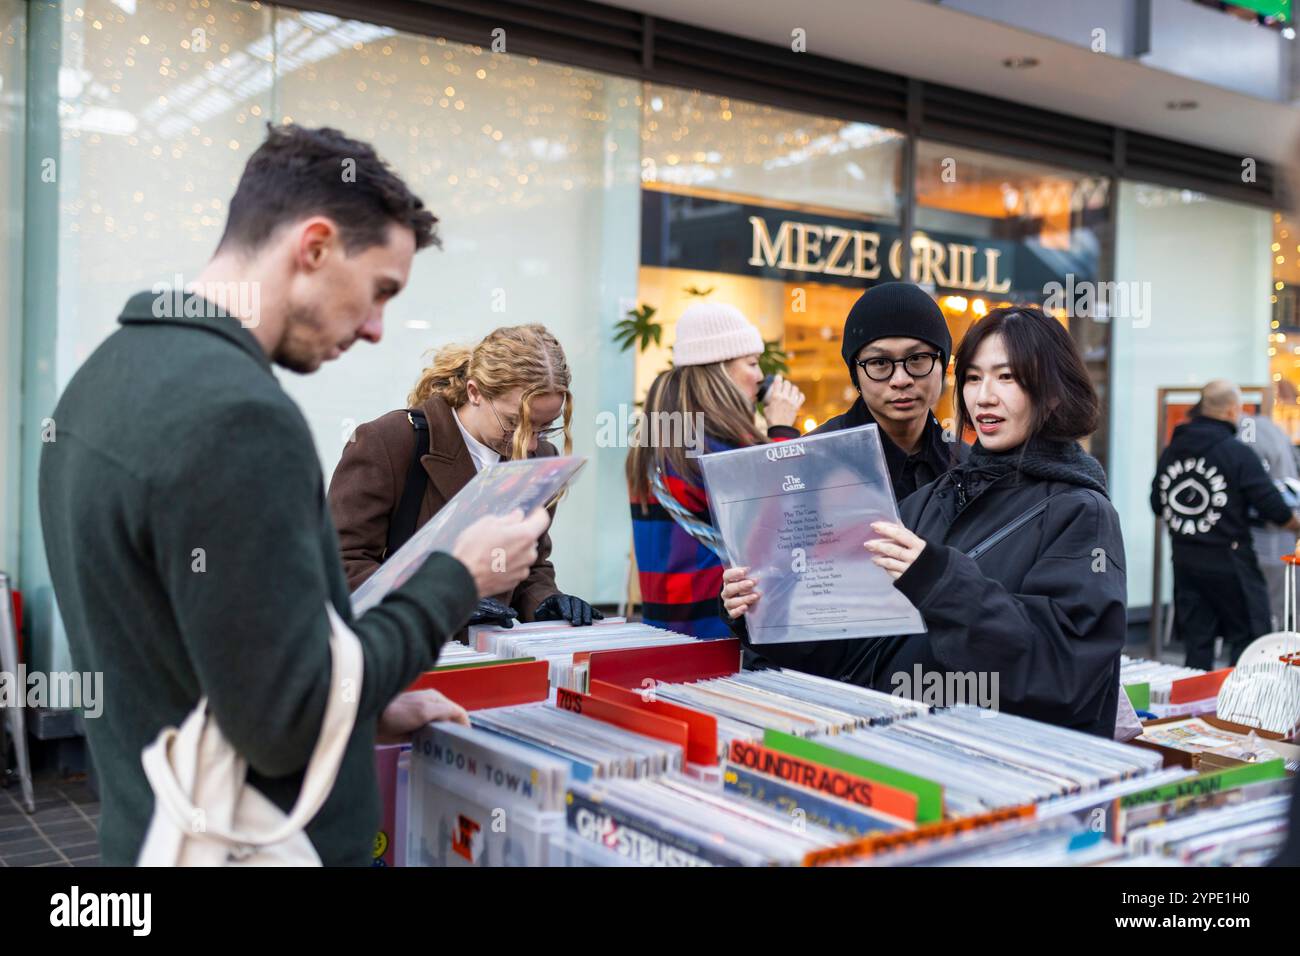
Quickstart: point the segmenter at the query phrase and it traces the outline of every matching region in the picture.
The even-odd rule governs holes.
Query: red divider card
[[[688,730],[686,759],[692,763],[711,766],[718,764],[717,720],[715,716],[674,703],[654,699],[652,690],[633,691],[604,681],[591,681],[591,696],[607,700],[684,722]]]
[[[475,710],[541,701],[547,699],[549,691],[549,663],[544,660],[439,671],[425,672],[407,690],[435,689],[468,710]]]
[[[1204,700],[1216,696],[1221,686],[1232,671],[1231,667],[1181,679],[1173,682],[1170,693],[1170,704],[1176,704]]]
[[[558,688],[556,702],[558,707],[590,718],[606,722],[640,734],[680,746],[686,755],[689,742],[688,726],[684,721],[643,711],[639,709],[563,688]]]
[[[738,639],[716,639],[678,645],[589,652],[589,678],[636,690],[651,686],[656,681],[675,683],[733,675],[741,669],[741,645]]]

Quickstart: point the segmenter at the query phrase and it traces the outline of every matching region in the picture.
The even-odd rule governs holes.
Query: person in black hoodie
[[[992,706],[1020,715],[1107,737],[1113,736],[1118,704],[1120,656],[1127,627],[1125,557],[1118,515],[1108,499],[1103,469],[1077,443],[1097,425],[1098,401],[1077,348],[1063,326],[1034,308],[993,310],[967,333],[956,355],[958,424],[973,425],[980,439],[964,461],[904,501],[900,509],[903,526],[882,522],[872,526],[881,537],[864,544],[925,619],[926,634],[839,642],[852,648],[834,677],[895,694],[907,686],[915,697],[933,673],[944,687],[962,686],[949,675],[974,675],[998,691]],[[731,616],[743,615],[760,597],[744,567],[724,573],[724,605]]]
[[[1151,510],[1163,520],[1172,540],[1175,616],[1178,634],[1186,648],[1186,666],[1208,670],[1213,668],[1215,636],[1222,635],[1232,665],[1249,642],[1272,630],[1268,590],[1253,548],[1249,511],[1252,507],[1264,520],[1300,532],[1300,521],[1286,504],[1255,453],[1235,438],[1242,411],[1241,391],[1231,382],[1216,379],[1203,387],[1197,414],[1175,429],[1171,441],[1158,460],[1150,495]]]

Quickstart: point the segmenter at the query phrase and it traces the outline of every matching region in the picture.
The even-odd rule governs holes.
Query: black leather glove
[[[584,626],[591,625],[594,619],[603,619],[603,614],[578,597],[562,594],[555,594],[545,599],[534,612],[534,619],[539,621],[564,619],[574,626]]]
[[[466,626],[489,624],[505,628],[513,627],[514,619],[518,617],[518,613],[511,607],[492,598],[483,598],[478,603]]]

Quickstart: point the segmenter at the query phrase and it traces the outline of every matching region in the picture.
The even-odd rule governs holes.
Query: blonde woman
[[[437,352],[408,397],[409,408],[395,410],[357,428],[334,473],[327,493],[349,586],[354,590],[475,476],[485,466],[500,461],[558,454],[553,441],[562,438],[566,455],[572,450],[570,375],[562,346],[546,328],[536,324],[496,329],[475,346],[450,345]],[[513,616],[525,621],[563,619],[582,626],[601,616],[585,600],[561,593],[556,586],[549,535],[538,541],[538,557],[528,577],[512,591],[482,600],[470,623],[499,623],[509,627]]]
[[[641,430],[627,460],[627,479],[631,504],[634,545],[645,622],[697,637],[726,637],[731,633],[721,614],[722,562],[716,551],[715,534],[697,455],[800,436],[794,424],[805,397],[793,384],[778,377],[764,396],[765,432],[756,423],[755,408],[763,376],[759,361],[764,345],[760,332],[736,307],[718,303],[697,303],[687,308],[677,323],[672,368],[658,375],[647,393]]]

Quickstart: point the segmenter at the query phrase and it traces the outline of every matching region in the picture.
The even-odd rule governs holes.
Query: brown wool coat
[[[349,587],[354,591],[378,568],[384,556],[389,524],[399,504],[415,450],[416,433],[404,409],[392,411],[355,429],[354,441],[347,443],[326,494],[339,538],[341,556]],[[453,417],[453,409],[437,395],[421,405],[429,425],[429,447],[420,460],[429,479],[419,511],[417,528],[422,526],[476,475],[473,460]],[[510,593],[491,596],[517,609],[521,621],[532,621],[535,608],[546,598],[557,593],[549,536],[545,534],[538,541],[538,556],[529,576]],[[536,456],[553,456],[558,453],[554,446],[541,440]]]

